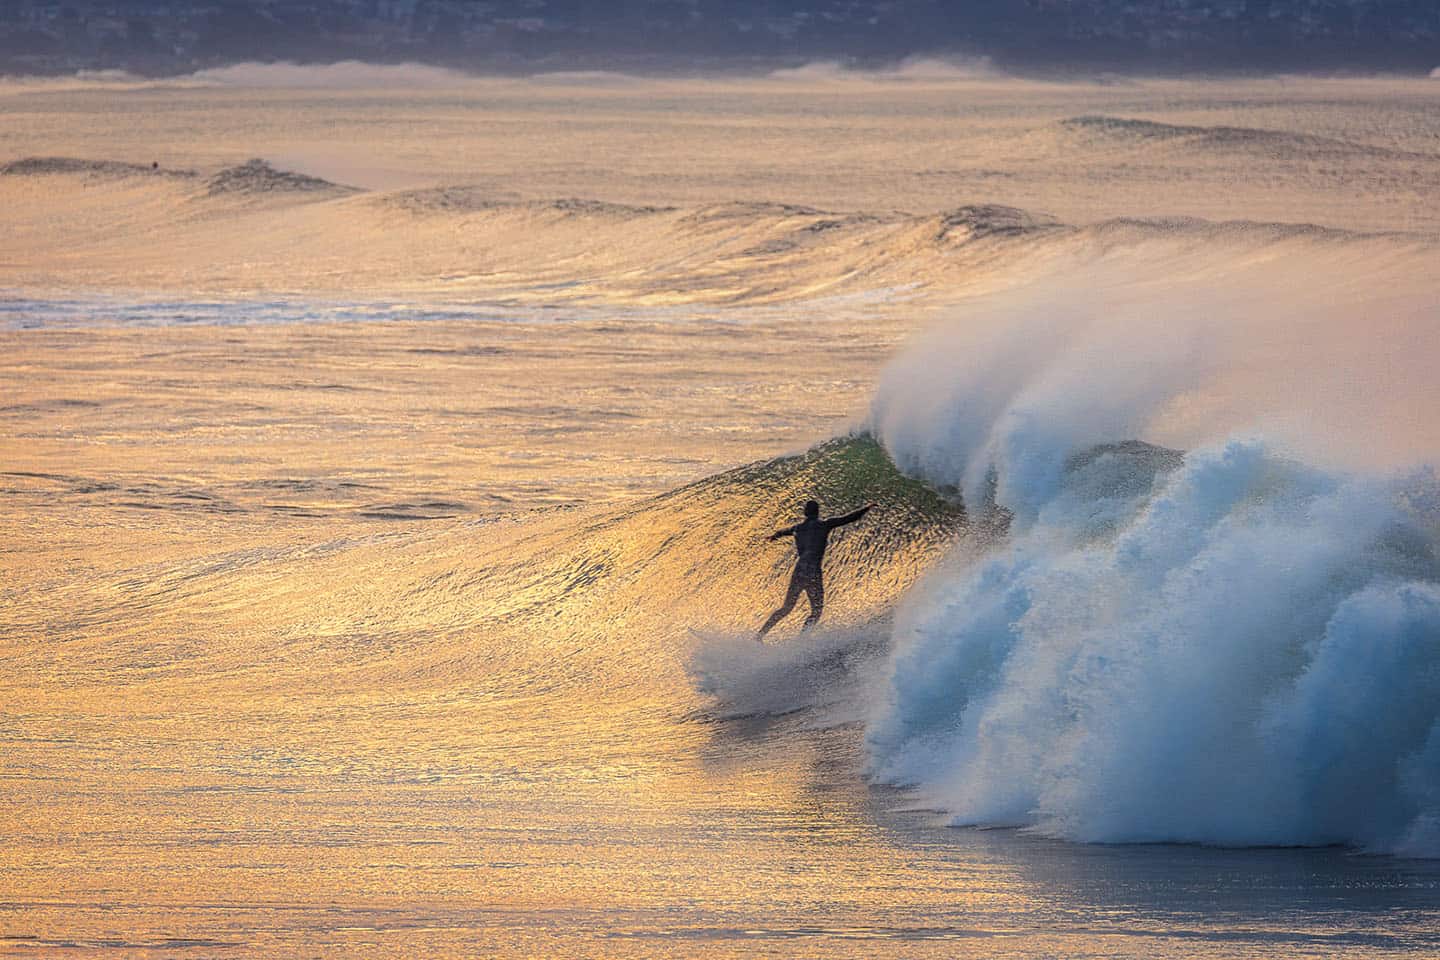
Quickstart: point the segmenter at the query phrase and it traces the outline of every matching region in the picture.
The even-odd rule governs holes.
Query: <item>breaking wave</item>
[[[873,428],[897,463],[911,474],[962,488],[973,511],[1009,534],[984,553],[964,542],[899,607],[883,692],[871,706],[866,736],[873,777],[916,787],[960,824],[1020,825],[1078,841],[1283,845],[1339,844],[1417,856],[1440,856],[1440,488],[1432,469],[1440,438],[1412,412],[1435,408],[1436,388],[1420,367],[1440,343],[1434,271],[1374,272],[1385,258],[1322,256],[1313,246],[1260,260],[1228,254],[1221,243],[1201,261],[1155,274],[1100,267],[977,303],[946,321],[893,363],[873,402]]]

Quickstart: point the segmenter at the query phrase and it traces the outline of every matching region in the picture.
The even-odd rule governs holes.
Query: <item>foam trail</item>
[[[854,687],[865,682],[880,652],[884,649],[884,636],[867,627],[819,628],[806,636],[804,642],[758,644],[752,634],[737,635],[715,634],[697,640],[689,651],[687,668],[698,689],[716,699],[716,716],[727,718],[758,716],[779,716],[803,710],[828,709],[828,722],[836,721],[836,706],[852,697]],[[852,711],[838,718],[851,722],[857,720]]]
[[[893,367],[876,396],[873,426],[901,465],[937,481],[962,484],[975,503],[989,492],[1013,517],[1009,541],[975,562],[953,564],[910,598],[897,616],[887,695],[874,706],[866,734],[873,776],[918,786],[962,823],[1024,825],[1061,838],[1112,842],[1180,841],[1230,845],[1339,843],[1415,856],[1440,856],[1440,587],[1435,476],[1425,468],[1397,469],[1406,448],[1420,461],[1434,456],[1433,436],[1390,417],[1397,404],[1430,400],[1410,349],[1436,346],[1440,317],[1431,274],[1395,274],[1388,288],[1335,268],[1334,250],[1301,248],[1259,270],[1212,251],[1188,277],[1173,270],[1162,283],[1118,269],[992,302],[944,325]],[[1181,434],[1197,441],[1187,455],[1126,440],[1171,440]],[[1282,358],[1307,364],[1297,371],[1265,366]],[[1247,426],[1274,439],[1235,438]],[[1289,282],[1309,268],[1309,287]]]

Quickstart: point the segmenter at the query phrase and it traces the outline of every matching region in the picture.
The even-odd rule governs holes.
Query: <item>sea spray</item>
[[[713,715],[724,718],[779,716],[804,710],[813,710],[822,724],[857,721],[852,701],[858,699],[854,689],[869,681],[886,647],[886,636],[877,624],[814,628],[800,640],[775,643],[758,643],[753,634],[707,634],[694,636],[687,657],[687,669],[699,691],[714,697]]]
[[[872,706],[867,732],[870,772],[878,780],[914,785],[961,824],[1022,825],[1056,837],[1099,842],[1181,841],[1225,845],[1343,844],[1416,856],[1440,856],[1440,581],[1431,511],[1433,474],[1390,470],[1384,414],[1397,396],[1429,390],[1408,376],[1411,346],[1435,342],[1440,315],[1417,294],[1435,281],[1422,279],[1389,291],[1381,324],[1398,325],[1407,336],[1364,346],[1348,361],[1339,350],[1346,309],[1361,317],[1364,284],[1354,276],[1318,278],[1312,291],[1268,289],[1265,278],[1239,263],[1224,294],[1206,296],[1194,282],[1159,284],[1102,272],[1093,286],[1063,284],[987,304],[935,331],[894,365],[876,394],[873,427],[901,466],[936,482],[962,484],[972,504],[987,496],[1012,520],[1008,539],[977,559],[951,564],[908,598],[897,615],[887,688]],[[1298,356],[1331,360],[1302,371],[1313,383],[1286,404],[1236,339],[1253,334],[1267,363],[1294,342]],[[1331,380],[1347,399],[1347,429],[1302,409]],[[1177,421],[1198,440],[1186,454],[1135,440],[1170,440]],[[1270,440],[1244,433],[1256,424],[1279,427]],[[1369,416],[1375,443],[1354,428]],[[1418,436],[1415,459],[1434,455]],[[1363,470],[1336,464],[1387,463]]]

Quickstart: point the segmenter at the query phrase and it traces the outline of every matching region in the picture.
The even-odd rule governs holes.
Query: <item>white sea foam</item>
[[[1013,515],[1010,540],[984,558],[937,577],[908,600],[897,619],[887,692],[873,708],[867,735],[874,777],[916,785],[961,823],[1026,825],[1056,836],[1091,841],[1185,841],[1237,845],[1338,843],[1421,856],[1440,856],[1440,574],[1435,552],[1436,486],[1433,472],[1401,463],[1435,458],[1436,436],[1395,414],[1399,404],[1435,404],[1415,350],[1432,357],[1440,327],[1432,273],[1394,273],[1385,284],[1344,264],[1365,261],[1305,245],[1262,263],[1214,255],[1140,275],[1106,269],[982,304],[950,319],[894,364],[876,397],[873,426],[902,466],[938,481],[963,485],[974,507],[989,495]],[[1158,448],[1116,441],[1192,441],[1183,460]]]

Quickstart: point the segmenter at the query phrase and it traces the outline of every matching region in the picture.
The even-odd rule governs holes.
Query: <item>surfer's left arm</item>
[[[787,536],[792,535],[796,529],[795,525],[773,532],[767,539],[771,541],[775,541]]]
[[[827,520],[827,527],[832,529],[841,526],[854,522],[860,519],[877,505],[872,502],[849,514]]]

